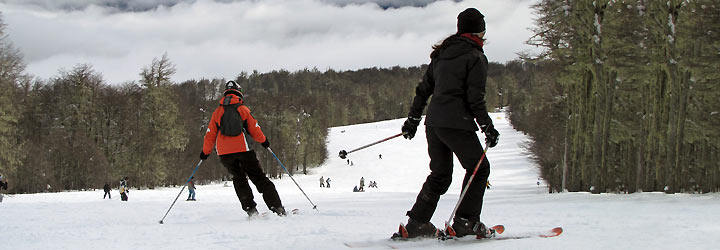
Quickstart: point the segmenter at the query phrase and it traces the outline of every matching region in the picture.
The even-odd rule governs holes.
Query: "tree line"
[[[311,168],[321,165],[327,158],[326,140],[330,127],[406,117],[416,85],[426,67],[396,67],[384,69],[374,68],[340,72],[332,70],[321,72],[313,68],[292,72],[281,70],[264,73],[254,72],[240,72],[234,79],[205,79],[176,82],[170,80],[176,69],[167,54],[153,60],[139,70],[138,80],[119,84],[108,84],[90,64],[79,64],[47,80],[38,79],[26,72],[21,54],[8,40],[4,32],[4,23],[0,20],[0,111],[0,174],[9,180],[9,191],[13,193],[28,193],[45,191],[48,185],[55,191],[101,188],[107,181],[115,186],[122,177],[129,177],[133,186],[143,188],[183,184],[191,172],[199,156],[211,114],[218,105],[226,80],[234,80],[242,86],[246,103],[262,127],[274,151],[291,173],[306,173]],[[205,161],[195,177],[198,182],[229,179],[229,175],[214,155]],[[253,145],[264,169],[269,176],[279,178],[284,172],[272,156],[258,145]]]
[[[666,1],[620,0],[543,0],[533,6],[537,14],[535,35],[527,42],[544,48],[544,52],[536,58],[528,58],[522,63],[508,64],[506,69],[517,81],[510,107],[512,124],[517,128],[528,133],[533,140],[528,146],[552,191],[629,192],[647,191],[682,192],[717,192],[720,187],[720,94],[720,3],[709,0],[672,0]]]

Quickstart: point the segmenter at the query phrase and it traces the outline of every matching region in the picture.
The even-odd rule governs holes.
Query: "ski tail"
[[[491,228],[491,231],[492,229],[495,233],[499,234],[502,234],[503,233],[505,229],[503,225],[497,225]]]
[[[402,222],[399,226],[399,227],[398,231],[401,237],[405,239],[409,238],[409,235],[405,226]]]
[[[505,231],[505,227],[502,225],[496,225],[492,227],[487,229],[487,231],[485,235],[478,235],[477,234],[476,239],[481,239],[494,238],[497,234],[501,234]]]

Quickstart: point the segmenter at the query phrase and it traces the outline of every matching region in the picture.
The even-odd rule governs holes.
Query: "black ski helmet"
[[[242,90],[241,86],[234,81],[231,80],[226,83],[225,89],[223,95],[234,94],[241,98],[243,97]]]

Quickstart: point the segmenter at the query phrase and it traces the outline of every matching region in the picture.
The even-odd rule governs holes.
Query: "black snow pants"
[[[431,172],[422,187],[411,210],[406,213],[413,220],[424,223],[429,222],[436,209],[440,196],[446,193],[452,181],[453,161],[453,152],[457,157],[462,166],[466,171],[462,185],[464,189],[483,153],[483,147],[479,140],[475,131],[462,130],[446,128],[426,127],[426,133]],[[463,200],[457,210],[456,217],[461,217],[473,221],[479,221],[486,184],[490,171],[490,166],[486,156],[483,160]]]
[[[256,187],[259,193],[263,193],[263,198],[268,208],[275,207],[282,207],[281,201],[275,186],[265,174],[261,167],[254,151],[241,152],[223,155],[219,156],[224,167],[233,175],[233,182],[236,193],[244,210],[248,210],[256,207],[253,193],[248,183],[248,177]]]

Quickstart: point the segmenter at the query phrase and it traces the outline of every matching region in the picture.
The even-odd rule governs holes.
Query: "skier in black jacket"
[[[485,134],[488,147],[494,147],[498,142],[499,133],[494,127],[485,104],[485,92],[488,64],[483,48],[485,29],[484,16],[475,8],[469,8],[458,15],[457,33],[446,38],[441,44],[433,46],[431,61],[423,78],[416,88],[416,93],[407,119],[402,127],[403,136],[411,140],[415,135],[428,99],[432,95],[432,100],[428,108],[425,122],[431,173],[427,178],[411,210],[406,213],[409,218],[404,232],[394,233],[393,238],[409,238],[434,236],[437,230],[430,220],[436,208],[440,195],[446,193],[452,181],[453,160],[452,155],[456,155],[466,172],[463,182],[463,189],[471,176],[483,153],[483,147],[477,136],[478,125]],[[458,236],[483,234],[485,230],[479,218],[481,211],[486,182],[490,171],[488,159],[484,158],[472,183],[458,209],[452,225]]]
[[[109,184],[109,183],[106,182],[103,188],[104,190],[104,194],[103,198],[104,200],[106,196],[107,197],[110,199],[112,199],[111,197],[110,190],[111,192],[111,188]]]

